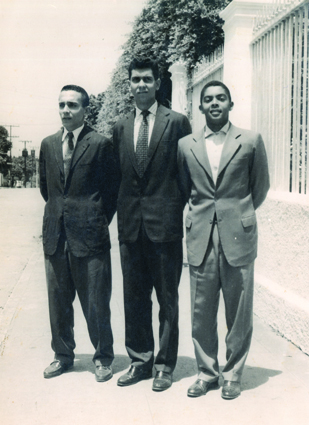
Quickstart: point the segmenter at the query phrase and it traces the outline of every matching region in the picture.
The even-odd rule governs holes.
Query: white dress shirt
[[[230,126],[230,122],[226,123],[219,131],[214,133],[206,124],[205,133],[205,141],[206,149],[208,156],[211,168],[214,183],[216,183],[217,179],[219,166],[223,148]]]
[[[148,127],[148,147],[151,137],[151,135],[153,130],[158,104],[156,100],[155,103],[148,109],[149,113],[147,117]],[[136,146],[139,132],[140,126],[143,120],[142,110],[140,110],[137,106],[136,108],[136,114],[134,122],[134,150],[136,150]]]
[[[72,130],[73,136],[73,140],[74,150],[79,136],[84,127],[84,123],[82,126],[78,128],[73,131]],[[65,154],[65,144],[64,142],[67,138],[67,134],[70,132],[65,128],[63,128],[62,143],[63,157]]]

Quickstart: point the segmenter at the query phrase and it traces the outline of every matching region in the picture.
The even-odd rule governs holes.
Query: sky
[[[96,95],[106,89],[117,61],[122,52],[121,48],[132,28],[132,23],[142,10],[148,0],[1,0],[0,7],[0,125],[12,125],[11,130],[13,144],[12,155],[19,156],[25,145],[22,141],[31,141],[26,145],[28,150],[35,149],[38,156],[40,144],[43,138],[56,132],[61,125],[58,113],[58,98],[61,88],[67,84],[76,84],[85,88],[88,93]]]

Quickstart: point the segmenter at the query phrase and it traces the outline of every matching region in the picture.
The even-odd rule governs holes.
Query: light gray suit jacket
[[[213,221],[216,214],[219,235],[223,250],[229,264],[235,267],[246,265],[253,261],[257,255],[257,226],[255,210],[260,206],[266,197],[269,187],[269,176],[266,152],[261,135],[252,131],[240,129],[232,125],[224,145],[220,162],[216,184],[214,183],[205,144],[204,128],[198,133],[187,136],[179,141],[178,158],[178,164],[182,189],[189,204],[189,210],[186,220],[186,236],[188,259],[190,265],[199,266],[203,261],[209,241]]]

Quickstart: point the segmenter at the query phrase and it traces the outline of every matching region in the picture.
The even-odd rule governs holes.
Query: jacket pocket
[[[246,161],[247,163],[248,161],[248,157],[242,157],[238,158],[235,158],[230,161],[230,164],[233,165],[244,165]]]
[[[256,223],[256,218],[255,214],[253,215],[251,215],[246,217],[242,217],[242,219],[241,219],[243,227],[247,227],[254,226]]]

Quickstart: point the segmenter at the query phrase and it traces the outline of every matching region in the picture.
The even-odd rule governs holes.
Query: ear
[[[230,102],[230,106],[229,111],[233,111],[232,110],[234,106],[234,102]]]
[[[204,113],[204,112],[202,108],[202,105],[199,105],[199,110],[200,110],[203,115]]]
[[[156,91],[159,90],[161,83],[161,81],[159,77],[156,81]]]

